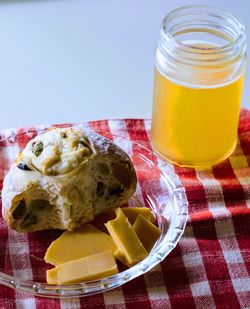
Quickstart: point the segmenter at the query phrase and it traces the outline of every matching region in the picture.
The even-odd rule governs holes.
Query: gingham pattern
[[[17,308],[65,309],[92,308],[129,308],[143,309],[152,308],[158,309],[173,308],[250,308],[250,168],[250,112],[242,109],[239,127],[239,138],[237,148],[232,156],[228,160],[208,171],[197,171],[193,169],[181,168],[170,165],[178,175],[185,188],[189,204],[190,215],[186,230],[178,245],[165,260],[151,271],[117,289],[90,297],[71,300],[48,299],[35,297],[18,292],[0,285],[0,308],[6,309]],[[95,130],[108,132],[126,137],[131,140],[149,144],[149,136],[150,120],[128,119],[126,120],[108,120],[90,122],[85,125]],[[12,159],[12,155],[17,149],[13,149],[13,144],[6,143],[1,145],[0,158],[0,189],[2,184],[3,174],[3,168],[7,161]],[[29,240],[31,235],[19,235],[12,232],[8,237],[14,237],[11,241],[18,244],[22,243],[24,252],[29,251]],[[5,257],[15,276],[17,260],[11,258],[15,253],[15,246],[9,246],[9,256]],[[32,270],[33,258],[25,260],[25,272],[20,275],[29,277]],[[39,126],[33,128],[14,130],[14,132],[28,132],[23,135],[31,135],[30,131],[43,128]],[[22,147],[26,138],[17,140],[14,147]],[[0,133],[2,137],[11,134],[12,130],[6,130]],[[0,245],[0,264],[2,261],[4,248]],[[2,226],[0,220],[0,233],[4,233]],[[131,143],[126,145],[131,151]],[[32,274],[37,278],[39,274]]]

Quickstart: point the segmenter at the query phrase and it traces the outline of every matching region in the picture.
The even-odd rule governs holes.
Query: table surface
[[[203,308],[207,309],[222,308],[250,308],[250,236],[249,232],[250,208],[250,111],[242,109],[239,125],[239,137],[236,149],[232,156],[227,160],[209,170],[202,171],[174,166],[170,164],[166,165],[143,147],[139,147],[138,143],[150,148],[149,136],[150,120],[136,119],[100,121],[85,123],[88,128],[103,132],[110,137],[114,136],[114,141],[129,151],[132,159],[136,161],[139,168],[142,172],[141,160],[156,163],[143,173],[138,173],[138,189],[136,195],[145,199],[145,206],[157,200],[157,205],[166,209],[166,217],[169,213],[168,204],[165,198],[160,198],[163,187],[162,177],[156,172],[152,173],[158,163],[162,173],[171,175],[169,168],[180,178],[175,183],[179,189],[175,191],[177,200],[184,198],[180,188],[184,186],[189,206],[189,217],[185,231],[174,250],[159,264],[147,273],[115,289],[89,297],[63,300],[36,297],[16,291],[0,284],[0,309],[135,309],[158,309]],[[31,279],[40,282],[45,281],[45,270],[48,266],[44,265],[43,258],[49,242],[45,232],[29,233],[18,233],[11,229],[7,229],[0,212],[0,271],[26,280]],[[24,146],[34,133],[34,128],[25,128],[12,131],[11,137],[5,142],[0,143],[0,189],[6,170],[18,151]],[[9,136],[10,130],[0,130],[0,137]],[[17,138],[13,138],[13,133],[23,133]],[[147,193],[151,192],[152,199],[147,199]],[[0,283],[4,282],[2,277],[0,273]],[[123,136],[127,139],[121,139],[117,136]],[[37,130],[45,127],[36,126]]]
[[[87,1],[80,0],[20,1],[0,1],[0,36],[1,40],[0,57],[0,128],[15,127],[46,123],[76,122],[107,118],[128,118],[132,117],[147,118],[151,117],[154,51],[162,18],[171,10],[181,5],[198,4],[202,1],[190,1],[178,0],[174,1],[156,0],[126,1],[104,0]],[[247,32],[250,28],[250,20],[248,14],[250,5],[248,0],[232,1],[225,1],[207,0],[202,3],[221,7],[239,16],[246,26]],[[249,78],[247,73],[242,106],[250,107],[250,102],[245,98],[250,97]]]

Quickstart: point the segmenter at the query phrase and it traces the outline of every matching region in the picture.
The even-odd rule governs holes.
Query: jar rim
[[[207,51],[213,57],[212,62],[217,61],[225,60],[229,60],[245,53],[246,47],[246,39],[245,28],[241,21],[233,14],[225,10],[210,6],[204,5],[190,5],[186,6],[183,6],[172,11],[166,15],[162,22],[160,30],[160,35],[161,39],[167,43],[171,43],[176,50],[182,50],[186,56],[191,57],[196,56],[197,54],[204,55]],[[231,42],[221,46],[204,47],[190,44],[177,39],[173,33],[170,32],[174,30],[169,28],[170,23],[175,19],[186,16],[197,15],[201,14],[218,19],[218,22],[225,21],[231,27],[230,31],[232,35],[231,38]],[[210,62],[207,58],[205,62]],[[215,58],[217,55],[218,59]]]

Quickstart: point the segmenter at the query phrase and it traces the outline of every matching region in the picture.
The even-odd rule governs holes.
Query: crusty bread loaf
[[[4,219],[11,228],[21,232],[28,232],[47,229],[57,229],[72,230],[84,223],[92,220],[99,213],[107,209],[116,207],[128,201],[136,189],[136,174],[132,163],[127,154],[121,149],[109,140],[95,133],[77,128],[56,128],[39,135],[29,142],[10,169],[4,180],[2,192],[2,211]]]

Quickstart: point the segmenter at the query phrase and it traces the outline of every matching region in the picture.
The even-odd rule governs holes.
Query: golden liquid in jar
[[[167,159],[182,166],[188,166],[203,169],[220,162],[227,158],[233,151],[236,145],[238,121],[239,117],[241,97],[244,77],[243,75],[233,82],[221,86],[198,86],[193,86],[183,84],[179,84],[165,76],[156,68],[155,73],[152,120],[151,139],[153,146],[157,152]],[[214,75],[214,85],[218,81],[218,75]]]

